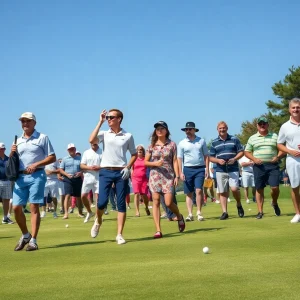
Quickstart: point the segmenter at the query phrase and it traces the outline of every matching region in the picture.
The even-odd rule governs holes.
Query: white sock
[[[35,243],[37,243],[35,238],[31,238],[30,242],[33,243],[37,244]]]

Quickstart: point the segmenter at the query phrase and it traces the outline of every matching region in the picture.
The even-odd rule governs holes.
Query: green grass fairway
[[[163,238],[158,240],[152,238],[155,230],[152,218],[146,216],[142,205],[140,218],[134,217],[134,209],[129,210],[124,234],[127,244],[118,246],[115,241],[116,231],[116,212],[111,212],[105,219],[99,235],[95,240],[90,237],[91,222],[83,225],[83,220],[72,214],[69,220],[53,219],[49,212],[42,222],[38,239],[40,251],[30,252],[13,252],[14,247],[21,235],[17,225],[0,225],[1,261],[1,299],[165,299],[300,299],[299,285],[299,236],[300,224],[291,224],[290,220],[294,214],[289,188],[281,187],[281,195],[279,203],[283,216],[276,217],[270,204],[270,199],[268,190],[264,209],[265,215],[262,220],[255,220],[256,204],[252,203],[247,205],[243,199],[245,215],[242,219],[238,217],[234,201],[229,204],[229,220],[220,221],[221,209],[219,204],[210,203],[203,208],[204,222],[187,222],[186,231],[182,234],[178,232],[177,222],[162,221]],[[183,195],[178,196],[181,212],[186,216],[186,208]],[[210,253],[205,255],[201,250],[207,245],[210,249]],[[69,223],[69,228],[64,227]]]

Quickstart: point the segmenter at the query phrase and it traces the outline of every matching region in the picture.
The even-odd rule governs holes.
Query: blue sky
[[[66,146],[72,141],[80,152],[89,148],[88,138],[97,123],[101,109],[120,108],[124,113],[123,127],[133,134],[136,144],[148,145],[154,122],[161,120],[167,121],[174,141],[178,142],[185,136],[181,129],[187,121],[194,121],[200,130],[199,135],[209,140],[217,136],[216,123],[223,119],[229,124],[229,132],[233,134],[239,133],[241,124],[245,120],[250,120],[266,112],[265,102],[270,99],[276,100],[271,88],[274,83],[284,78],[292,65],[299,66],[299,1],[291,1],[287,4],[281,1],[188,1],[169,0],[105,1],[1,1],[0,18],[1,45],[0,50],[0,70],[1,126],[0,139],[9,149],[15,134],[21,135],[22,131],[18,118],[25,111],[35,112],[37,119],[37,130],[49,135],[58,157],[67,155]]]

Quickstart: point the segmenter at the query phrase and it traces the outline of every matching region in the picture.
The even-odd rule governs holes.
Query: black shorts
[[[65,177],[63,181],[64,185],[65,195],[70,195],[74,197],[79,197],[81,196],[81,192],[83,181],[81,177],[73,178],[70,179],[70,178]]]
[[[254,178],[255,184],[255,188],[258,189],[263,189],[266,185],[270,184],[270,187],[275,187],[279,186],[280,180],[280,173],[279,166],[276,162],[276,164],[269,163],[265,163],[261,165],[256,165],[256,163],[253,167]]]

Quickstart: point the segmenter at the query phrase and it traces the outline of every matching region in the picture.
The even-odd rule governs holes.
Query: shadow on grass
[[[0,239],[4,239],[15,238],[12,236],[3,236],[5,237],[0,237]]]
[[[93,241],[75,242],[67,243],[54,245],[47,247],[39,248],[44,250],[47,249],[61,248],[68,247],[81,246],[85,245],[100,244],[106,243],[109,242],[115,242],[115,240],[108,240],[104,241]]]
[[[173,233],[163,234],[163,238],[170,238],[174,237],[179,236],[196,233],[197,232],[215,231],[217,231],[223,229],[224,229],[224,227],[222,228],[202,228],[189,230],[182,232],[184,233],[177,232]],[[146,237],[139,238],[133,239],[126,239],[127,242],[134,242],[150,240],[154,240],[153,236],[148,236]]]

